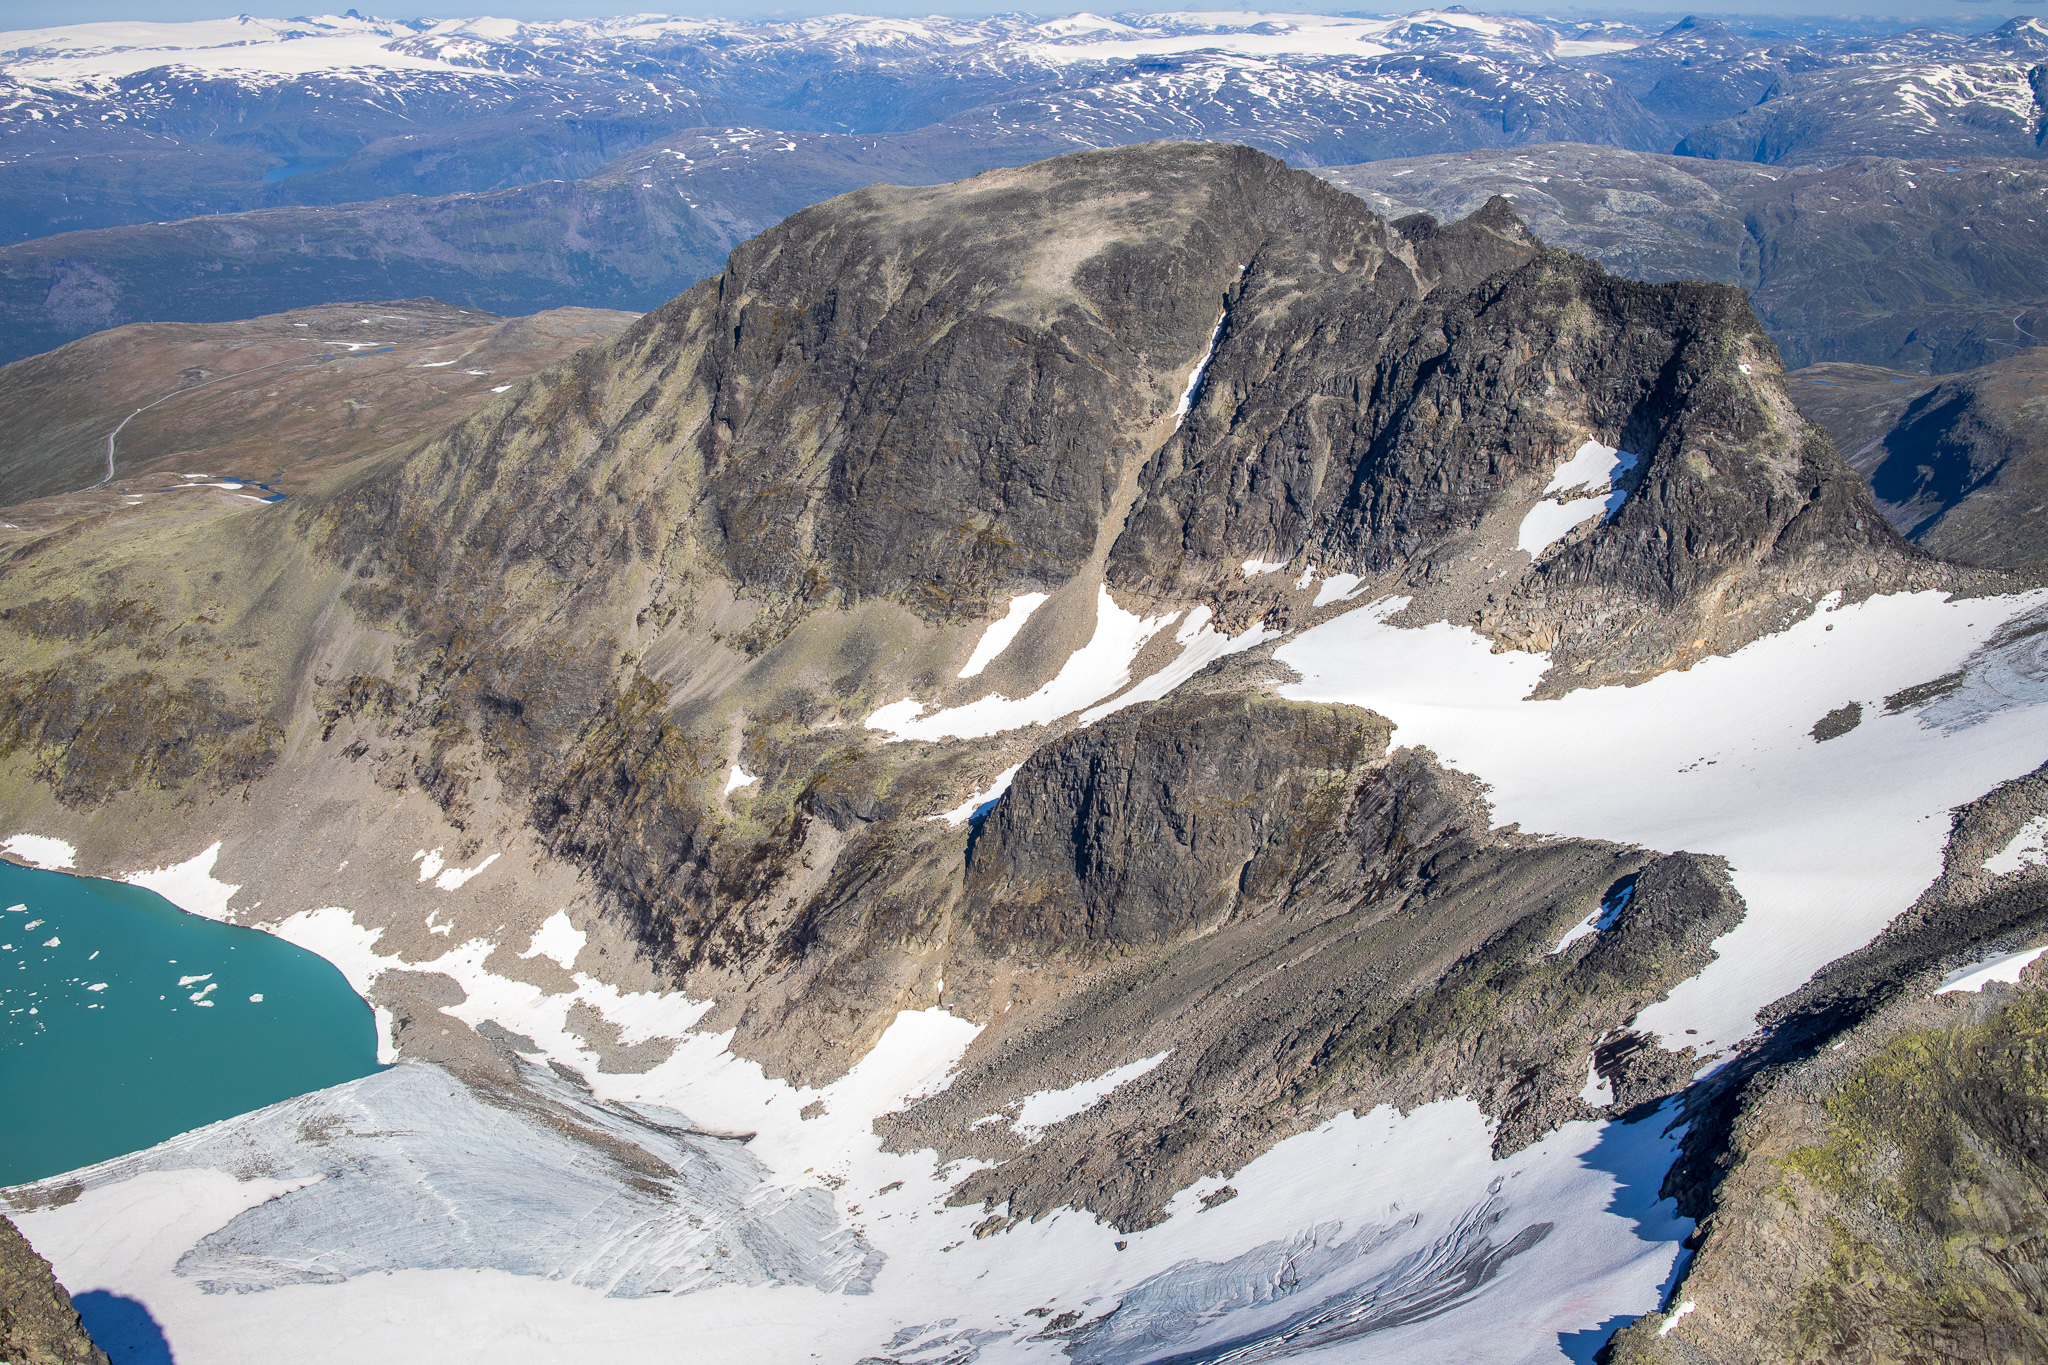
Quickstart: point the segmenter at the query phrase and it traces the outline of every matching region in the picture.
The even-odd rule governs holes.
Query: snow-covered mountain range
[[[11,237],[288,202],[337,202],[371,193],[484,191],[590,169],[637,142],[688,128],[739,125],[822,132],[881,133],[942,126],[962,148],[1026,129],[1074,148],[1187,136],[1247,142],[1305,165],[1560,139],[1664,152],[1706,124],[1749,120],[1697,134],[1700,155],[1817,156],[1814,120],[1856,127],[1855,151],[2021,154],[2038,145],[2042,111],[2030,72],[2048,46],[2048,28],[2026,19],[1974,37],[1924,32],[1884,40],[1763,42],[1694,20],[1662,34],[1482,15],[1455,9],[1380,19],[1243,13],[909,20],[838,16],[777,24],[649,18],[531,23],[485,19],[393,22],[345,16],[283,21],[248,18],[185,24],[95,24],[0,34],[0,129],[11,135],[5,171]],[[459,156],[435,135],[460,124]],[[1760,101],[1776,121],[1755,129]]]

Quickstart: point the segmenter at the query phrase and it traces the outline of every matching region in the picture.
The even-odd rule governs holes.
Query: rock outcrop
[[[1665,1186],[1701,1221],[1698,1254],[1664,1308],[1618,1334],[1606,1357],[1616,1365],[1767,1361],[2034,1360],[2048,1345],[2040,1324],[2048,1245],[2043,1239],[2041,1116],[2048,1092],[2039,1061],[2048,1026],[2048,980],[2038,962],[2003,980],[1942,993],[1950,974],[2037,941],[2048,926],[2048,873],[2037,862],[2006,869],[1992,860],[2048,808],[2048,772],[2034,771],[1955,811],[1942,876],[1872,944],[1838,961],[1765,1013],[1766,1032],[1688,1100],[1686,1153]]]
[[[56,1280],[49,1262],[35,1252],[9,1219],[0,1215],[0,1359],[15,1365],[108,1365],[108,1357],[87,1332],[65,1288]]]

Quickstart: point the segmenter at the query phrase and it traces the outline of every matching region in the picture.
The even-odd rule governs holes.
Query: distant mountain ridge
[[[2042,344],[2048,330],[2048,163],[2016,158],[1944,159],[1860,158],[1837,165],[1772,167],[1575,144],[1326,168],[1319,172],[1390,214],[1420,211],[1447,218],[1472,212],[1494,194],[1505,195],[1547,242],[1595,257],[1611,269],[1643,279],[1707,278],[1745,287],[1791,368],[1827,361],[1938,373],[1973,368]]]
[[[1734,133],[1700,134],[1699,154],[1807,158],[1861,154],[2038,155],[2039,112],[2027,72],[2048,47],[2041,21],[2021,19],[1973,37],[1925,32],[1888,39],[1763,42],[1691,19],[1660,35],[1608,25],[1582,28],[1450,9],[1377,20],[1310,15],[1234,20],[1215,15],[897,20],[846,16],[769,25],[651,18],[567,22],[316,20],[82,26],[0,35],[0,130],[25,150],[0,171],[9,210],[0,230],[16,240],[57,231],[297,203],[340,203],[398,193],[486,192],[549,178],[574,178],[650,139],[692,127],[753,126],[789,131],[895,133],[945,125],[965,149],[993,129],[1062,139],[1065,148],[1189,136],[1246,142],[1307,165],[1562,139],[1665,152],[1702,125],[1828,103],[1803,132],[1758,134],[1750,152],[1732,152]],[[1802,103],[1800,82],[1870,72],[1847,110],[1831,86]],[[1862,141],[1828,152],[1825,132],[1845,115]],[[2009,130],[1985,122],[1988,107],[2005,109]]]

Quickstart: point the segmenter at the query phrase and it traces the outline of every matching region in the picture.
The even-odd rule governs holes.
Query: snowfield
[[[1547,655],[1491,652],[1491,643],[1468,628],[1439,623],[1412,630],[1390,624],[1407,599],[1382,600],[1308,631],[1275,652],[1304,676],[1284,696],[1367,706],[1395,722],[1394,744],[1420,746],[1488,783],[1495,821],[1538,833],[1598,838],[1727,857],[1748,915],[1715,945],[1720,960],[1637,1018],[1637,1026],[1710,1055],[1750,1034],[1757,1009],[1800,985],[1820,966],[1869,942],[1939,874],[1950,809],[2048,760],[2048,731],[2037,708],[2048,696],[2048,656],[2042,633],[1997,645],[2002,625],[2040,620],[2048,592],[1955,602],[1935,593],[1878,597],[1847,607],[1830,598],[1792,629],[1634,687],[1583,688],[1554,701],[1527,699],[1549,665]],[[1963,686],[1928,707],[1887,715],[1885,697],[1962,668]],[[1826,743],[1811,736],[1820,717],[1853,701],[1863,705],[1861,724]]]
[[[400,963],[343,907],[294,914],[271,929],[336,963],[361,992],[392,968],[447,974],[467,995],[449,1014],[516,1039],[532,1105],[486,1104],[440,1069],[411,1062],[44,1183],[79,1188],[72,1202],[15,1215],[74,1293],[101,1287],[145,1303],[184,1360],[270,1361],[284,1339],[298,1361],[424,1361],[667,1360],[686,1338],[694,1360],[1068,1361],[1123,1365],[1175,1357],[1524,1362],[1584,1359],[1618,1317],[1660,1309],[1691,1226],[1655,1194],[1680,1137],[1667,1117],[1568,1124],[1512,1158],[1493,1160],[1489,1124],[1469,1099],[1341,1116],[1179,1192],[1160,1225],[1128,1236],[1072,1210],[977,1237],[988,1210],[945,1204],[974,1164],[881,1150],[874,1120],[944,1086],[980,1029],[940,1008],[901,1012],[869,1055],[832,1085],[793,1087],[730,1051],[731,1035],[695,1031],[709,1004],[674,993],[628,994],[574,969],[587,937],[559,912],[515,952],[562,963],[576,984],[553,994],[484,968],[498,944],[473,938],[424,963]],[[1726,856],[1749,908],[1712,965],[1637,1022],[1710,1055],[1752,1031],[1755,1010],[1874,934],[1937,873],[1949,808],[2048,758],[2048,630],[2048,594],[1963,602],[1929,593],[1820,604],[1806,621],[1743,650],[1642,684],[1529,701],[1547,658],[1501,652],[1460,626],[1396,627],[1404,598],[1367,603],[1302,634],[1277,652],[1303,676],[1288,695],[1368,706],[1394,720],[1396,744],[1422,745],[1488,784],[1497,819],[1536,832],[1590,836]],[[1035,1140],[1164,1060],[1162,1053],[985,1117]],[[1074,654],[1089,681],[1066,696],[1099,695],[1168,619],[1132,618],[1103,593],[1096,641]],[[138,878],[218,916],[226,899],[209,851]],[[620,1045],[667,1049],[640,1075],[605,1072],[574,1017],[584,1010],[615,1024]],[[1885,696],[1960,669],[1960,684],[1933,704],[1887,715]],[[1953,973],[1946,990],[2013,979],[2038,948]],[[1811,734],[1818,718],[1855,699],[1862,723],[1825,743]],[[1181,625],[1182,661],[1215,633],[1199,610]],[[1619,906],[1606,906],[1566,938],[1598,932]],[[1587,1102],[1604,1106],[1612,1092],[1589,1071]],[[2035,830],[1992,861],[2033,855]],[[1001,796],[1008,774],[948,820]]]

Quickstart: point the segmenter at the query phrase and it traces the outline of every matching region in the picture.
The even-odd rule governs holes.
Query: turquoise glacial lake
[[[331,962],[274,936],[189,915],[153,892],[126,884],[0,864],[0,1186],[46,1177],[153,1145],[173,1134],[377,1071],[374,1013]]]

